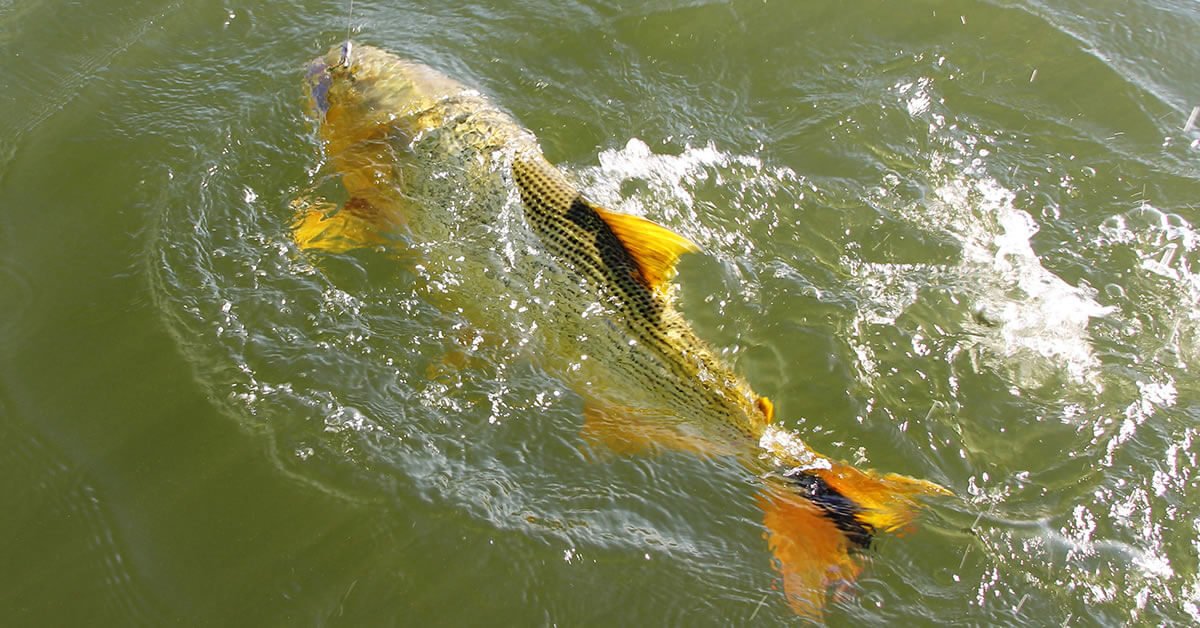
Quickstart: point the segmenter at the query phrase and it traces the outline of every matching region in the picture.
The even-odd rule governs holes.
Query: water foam
[[[980,577],[976,605],[995,605],[1002,595],[1017,596],[1007,582],[1023,579],[1087,605],[1092,616],[1137,623],[1163,617],[1162,608],[1178,607],[1200,619],[1194,557],[1178,549],[1196,539],[1193,469],[1197,454],[1184,372],[1194,368],[1200,293],[1195,257],[1200,238],[1188,220],[1139,198],[1132,210],[1121,209],[1095,228],[1079,218],[1061,245],[1086,264],[1085,276],[1105,275],[1111,283],[1094,288],[1081,280],[1074,286],[1046,266],[1037,235],[1045,225],[1019,205],[1027,193],[1048,200],[1044,221],[1057,221],[1063,216],[1055,198],[1075,199],[1092,192],[1082,181],[1046,168],[1059,190],[1038,190],[1040,172],[1023,183],[1002,184],[996,171],[1014,174],[1029,161],[1060,156],[1023,155],[1024,145],[995,138],[968,121],[950,121],[932,80],[904,80],[894,87],[895,105],[930,133],[922,164],[905,175],[927,195],[922,202],[883,208],[918,229],[942,236],[958,246],[959,260],[944,264],[851,264],[868,308],[859,318],[863,324],[891,324],[922,299],[926,285],[942,288],[964,304],[964,339],[982,352],[987,363],[1015,385],[1011,397],[1022,398],[1020,389],[1064,378],[1088,391],[1088,402],[1062,404],[1062,396],[1012,402],[1075,426],[1076,435],[1043,428],[1041,416],[1018,424],[1061,441],[1062,454],[1044,462],[1020,461],[1037,479],[985,451],[961,454],[977,470],[967,483],[971,501],[991,523],[972,527],[989,557]],[[1013,433],[1014,421],[996,422],[999,432]],[[1060,500],[1058,509],[1045,507],[1047,493]],[[995,146],[1011,148],[1001,164]],[[1084,165],[1082,172],[1091,180],[1097,171]],[[867,361],[874,357],[868,345],[862,345]],[[875,365],[869,360],[863,370],[873,374]],[[951,362],[959,342],[944,357]]]
[[[946,120],[933,104],[942,102],[933,91],[934,80],[924,77],[892,87],[900,106],[912,117],[926,123],[934,144],[926,170],[909,174],[916,184],[930,190],[923,200],[887,209],[919,230],[952,240],[961,252],[957,263],[936,264],[870,263],[852,259],[844,260],[857,281],[864,304],[855,328],[865,324],[891,324],[920,298],[921,291],[931,285],[944,287],[967,306],[962,326],[970,332],[963,341],[980,346],[988,362],[1020,387],[1039,387],[1055,379],[1060,373],[1073,383],[1101,392],[1100,364],[1092,344],[1090,326],[1094,318],[1110,315],[1115,309],[1101,305],[1090,285],[1071,285],[1044,266],[1032,243],[1041,226],[1029,213],[1015,206],[1017,195],[986,172],[991,151],[981,146],[991,139],[966,133]],[[856,352],[867,359],[862,371],[870,378],[870,347],[856,346]]]
[[[797,198],[803,198],[804,181],[790,168],[765,164],[758,156],[736,154],[721,150],[711,142],[701,146],[686,146],[677,154],[655,153],[646,142],[636,137],[628,140],[623,147],[600,152],[598,165],[577,170],[589,197],[618,211],[647,217],[671,226],[710,252],[733,258],[755,250],[759,244],[748,227],[772,232],[782,224],[778,210],[782,195],[797,195],[788,199],[794,208]],[[737,224],[726,224],[724,213],[706,211],[706,204],[711,202],[737,209],[732,218]],[[710,199],[708,185],[714,188]]]
[[[1138,263],[1131,276],[1120,283],[1112,283],[1105,287],[1115,298],[1130,305],[1126,317],[1130,326],[1148,332],[1139,336],[1155,340],[1153,344],[1142,348],[1154,359],[1186,369],[1193,369],[1200,361],[1200,274],[1196,257],[1200,246],[1200,235],[1189,221],[1179,214],[1162,210],[1144,200],[1131,210],[1111,216],[1100,225],[1096,244],[1108,254],[1132,249]]]
[[[1040,227],[1030,214],[1013,206],[1015,194],[988,176],[971,179],[955,178],[935,188],[933,201],[925,206],[927,223],[953,236],[961,246],[962,260],[956,270],[962,287],[972,299],[973,312],[982,324],[984,342],[997,356],[1006,361],[1018,385],[1035,386],[1043,382],[1048,372],[1061,368],[1073,382],[1100,390],[1099,362],[1091,345],[1089,325],[1092,318],[1109,315],[1114,309],[1098,304],[1090,287],[1072,286],[1044,267],[1030,242]]]

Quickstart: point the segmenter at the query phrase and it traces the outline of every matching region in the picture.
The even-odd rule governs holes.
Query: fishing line
[[[340,65],[349,66],[352,45],[350,39],[352,31],[352,21],[354,1],[350,0],[347,23],[347,34],[341,52],[341,61]]]

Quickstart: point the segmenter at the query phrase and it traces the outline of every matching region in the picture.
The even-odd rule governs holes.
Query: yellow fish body
[[[470,300],[474,320],[511,315],[513,291],[526,291],[532,311],[516,324],[539,329],[547,343],[546,364],[585,399],[584,436],[623,452],[672,447],[705,455],[735,456],[766,481],[758,499],[788,600],[797,613],[820,616],[829,586],[853,581],[860,568],[855,556],[876,533],[896,530],[912,520],[916,496],[947,493],[935,484],[892,474],[882,476],[833,461],[808,450],[797,438],[771,425],[774,407],[718,358],[674,308],[670,283],[678,256],[699,250],[691,241],[645,219],[607,210],[588,201],[560,170],[545,160],[534,136],[479,93],[431,69],[376,48],[346,42],[310,64],[307,79],[308,96],[331,167],[340,175],[349,199],[336,213],[302,209],[293,225],[295,240],[305,249],[337,252],[399,241],[417,249],[440,290]]]

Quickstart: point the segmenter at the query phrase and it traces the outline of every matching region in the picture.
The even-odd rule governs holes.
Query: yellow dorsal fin
[[[674,268],[679,256],[685,253],[698,251],[699,247],[689,240],[653,222],[637,216],[610,211],[593,205],[595,210],[622,243],[638,265],[643,277],[651,289],[657,289],[664,285],[674,274]]]

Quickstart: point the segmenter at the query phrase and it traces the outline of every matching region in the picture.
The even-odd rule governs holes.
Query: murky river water
[[[1200,4],[1190,0],[954,2],[359,3],[351,20],[356,38],[423,61],[480,89],[538,135],[546,152],[603,204],[669,225],[705,249],[680,264],[681,309],[815,449],[859,464],[935,480],[957,494],[932,504],[915,533],[878,542],[859,585],[828,608],[829,623],[1150,624],[1200,622],[1200,423],[1200,129],[1184,127],[1200,99]],[[582,399],[513,343],[478,342],[466,321],[422,297],[420,267],[379,250],[313,260],[289,240],[290,203],[311,190],[339,194],[303,107],[303,65],[346,35],[346,2],[56,2],[0,0],[0,621],[3,625],[691,625],[795,622],[772,572],[753,481],[731,461],[670,453],[653,457],[604,456],[579,441]]]

